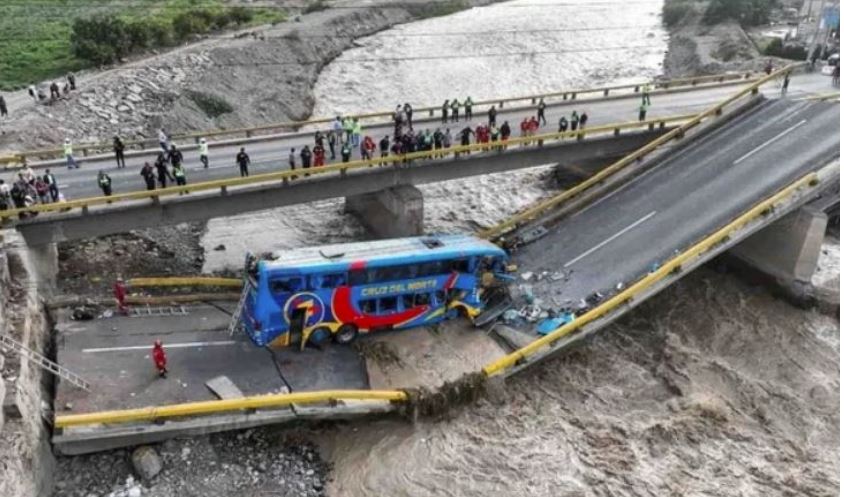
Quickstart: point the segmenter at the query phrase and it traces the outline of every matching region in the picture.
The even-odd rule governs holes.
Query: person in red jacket
[[[373,156],[376,146],[375,142],[370,136],[366,136],[363,141],[361,148],[361,155],[363,160],[371,160]]]
[[[118,277],[114,284],[113,289],[115,299],[116,299],[118,311],[119,312],[124,315],[128,315],[128,306],[126,305],[126,301],[127,291],[126,286],[122,277]]]
[[[165,352],[161,340],[155,340],[152,352],[152,358],[156,368],[160,377],[166,378],[167,372],[166,363],[167,361]]]
[[[323,146],[319,144],[316,144],[313,149],[314,167],[320,167],[325,165],[325,150]]]
[[[529,128],[529,124],[528,119],[526,116],[520,124],[520,137],[524,138],[524,137],[528,136]],[[527,146],[527,142],[523,142],[521,146]]]

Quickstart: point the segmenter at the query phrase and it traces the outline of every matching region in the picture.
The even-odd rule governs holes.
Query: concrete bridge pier
[[[398,185],[375,192],[349,196],[345,197],[345,212],[353,214],[376,238],[388,238],[418,236],[424,234],[423,215],[423,196],[419,189],[411,185]]]
[[[58,251],[56,242],[51,242],[45,244],[29,246],[28,251],[35,268],[37,282],[39,291],[45,295],[51,295],[56,285],[59,270],[58,263]]]
[[[813,298],[812,277],[817,267],[828,219],[823,211],[807,206],[803,206],[749,237],[730,251],[732,255],[751,268],[775,280],[778,285],[792,297],[801,302],[808,302]]]

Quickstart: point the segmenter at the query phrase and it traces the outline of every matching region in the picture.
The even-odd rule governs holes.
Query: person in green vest
[[[342,124],[345,135],[344,141],[347,141],[351,140],[354,128],[354,123],[350,117],[345,117]]]
[[[112,181],[109,175],[102,170],[99,170],[97,180],[98,184],[102,191],[104,196],[112,196]]]
[[[646,82],[642,85],[641,89],[642,95],[642,103],[645,104],[649,105],[651,104],[650,95],[651,88],[650,84]]]
[[[184,168],[181,163],[173,166],[173,176],[178,186],[186,186],[186,174]],[[186,190],[181,190],[178,194],[182,195],[189,192]]]
[[[353,119],[352,132],[352,146],[356,148],[359,147],[362,134],[362,126],[358,118]]]
[[[465,120],[468,120],[467,121],[472,119],[472,110],[473,102],[470,96],[467,96],[466,100],[464,102],[464,112]]]
[[[572,131],[576,131],[578,127],[579,123],[580,120],[579,115],[575,109],[571,114],[570,119],[570,123],[571,129]]]
[[[73,149],[72,144],[70,138],[65,138],[64,145],[63,149],[67,164],[68,169],[77,168],[78,170],[79,166],[75,160],[73,156]]]
[[[639,110],[638,119],[640,122],[645,120],[646,119],[646,115],[648,108],[647,104],[644,102],[642,102],[639,107]]]
[[[460,105],[459,100],[455,98],[451,103],[450,108],[451,106],[451,122],[458,122],[459,120],[459,109]]]

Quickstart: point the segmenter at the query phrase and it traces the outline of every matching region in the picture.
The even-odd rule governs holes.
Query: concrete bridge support
[[[41,245],[29,246],[28,250],[35,267],[37,283],[39,291],[45,295],[51,295],[56,285],[59,270],[58,263],[58,251],[56,242],[51,242]]]
[[[419,189],[410,185],[399,185],[372,193],[349,196],[345,198],[345,211],[354,215],[376,238],[387,238],[416,236],[424,234],[423,218],[423,196]]]
[[[808,206],[804,206],[780,219],[764,229],[754,234],[731,250],[732,255],[752,268],[772,278],[792,296],[804,301],[812,298],[812,289],[811,280],[817,266],[828,219],[824,212]]]

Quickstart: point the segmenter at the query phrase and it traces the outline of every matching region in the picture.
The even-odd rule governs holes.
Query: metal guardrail
[[[816,186],[818,179],[818,173],[812,172],[759,203],[723,227],[717,230],[623,291],[569,323],[517,350],[484,366],[481,371],[488,377],[498,375],[548,346],[552,346],[559,340],[614,310],[682,268],[683,264],[700,256],[718,245],[733,232],[775,208],[777,204],[791,196],[800,188]],[[397,390],[378,391],[366,390],[330,390],[321,391],[267,395],[228,400],[217,400],[123,410],[56,416],[53,423],[56,428],[104,424],[115,424],[212,414],[250,409],[283,407],[294,404],[327,403],[343,400],[405,402],[410,398],[405,391]]]
[[[683,264],[705,253],[721,243],[733,232],[774,208],[776,204],[790,196],[801,188],[818,184],[818,174],[814,172],[806,175],[750,209],[728,224],[713,233],[639,280],[635,283],[598,306],[580,316],[573,321],[558,328],[552,332],[511,353],[484,366],[483,371],[487,376],[493,376],[515,366],[521,361],[541,350],[545,346],[552,345],[559,340],[614,310],[642,293],[661,280],[682,269]]]
[[[686,86],[694,86],[707,83],[724,83],[729,81],[750,80],[759,73],[744,72],[742,73],[729,73],[651,82],[593,88],[588,88],[504,98],[483,100],[473,103],[476,107],[492,105],[502,109],[505,103],[524,102],[536,103],[540,98],[568,100],[574,100],[579,96],[594,94],[609,97],[611,93],[629,89],[634,94],[639,93],[642,85],[649,84],[654,87],[653,96],[663,91]],[[208,130],[197,132],[175,134],[171,136],[171,140],[197,140],[201,137],[209,138],[236,135],[243,135],[247,138],[264,131],[279,130],[289,130],[308,125],[331,123],[335,117],[327,117],[300,121],[279,122],[260,126],[225,129]],[[63,157],[63,148],[58,147],[16,152],[0,157],[0,164],[7,163],[6,169],[20,167],[28,158],[50,156],[57,158]],[[81,151],[83,157],[94,151],[107,151],[112,149],[112,142],[76,144],[73,149]],[[361,119],[391,117],[395,111],[378,111],[374,112],[355,114],[349,116]],[[123,143],[127,148],[148,146],[157,147],[157,139],[142,139],[140,140],[128,140]],[[428,106],[414,109],[414,113],[426,113],[430,116],[441,110],[442,106]]]
[[[201,277],[148,277],[132,278],[127,281],[128,286],[133,288],[146,287],[185,286],[204,286],[227,287],[241,287],[243,283],[242,279],[217,277]]]
[[[556,140],[573,139],[580,140],[587,136],[603,134],[619,135],[622,130],[663,128],[668,125],[682,123],[694,117],[694,115],[679,115],[633,122],[618,123],[570,131],[514,138],[510,138],[507,142],[495,142],[475,144],[387,157],[353,161],[314,168],[290,170],[195,183],[191,185],[181,186],[173,186],[156,190],[143,190],[104,197],[93,197],[67,201],[60,203],[38,204],[23,208],[10,209],[0,212],[0,221],[24,213],[65,212],[75,209],[83,209],[83,214],[90,206],[119,203],[128,201],[149,199],[156,203],[164,196],[177,196],[184,192],[189,193],[219,189],[222,195],[228,194],[228,188],[279,181],[286,183],[297,181],[308,181],[303,178],[304,173],[314,176],[338,174],[342,177],[350,171],[382,166],[400,167],[406,161],[429,159],[441,159],[451,154],[459,155],[474,152],[486,152],[495,153],[495,150],[524,144],[541,146],[541,143]]]
[[[112,424],[143,421],[152,421],[161,419],[236,411],[248,409],[275,408],[298,404],[308,404],[351,400],[356,401],[379,401],[402,402],[407,400],[408,396],[404,391],[394,390],[330,390],[311,392],[299,392],[245,397],[237,399],[203,401],[163,406],[100,412],[84,414],[60,415],[55,417],[53,425],[57,428],[97,424]]]
[[[537,204],[523,211],[492,227],[479,231],[478,236],[490,239],[495,239],[527,222],[532,221],[542,214],[595,185],[674,139],[684,138],[686,132],[698,125],[706,118],[722,114],[724,108],[743,97],[750,94],[756,95],[760,86],[787,73],[806,63],[797,63],[785,67],[757,80],[752,84],[737,92],[725,100],[701,112],[677,128],[665,134],[630,154],[624,157],[577,185]]]

